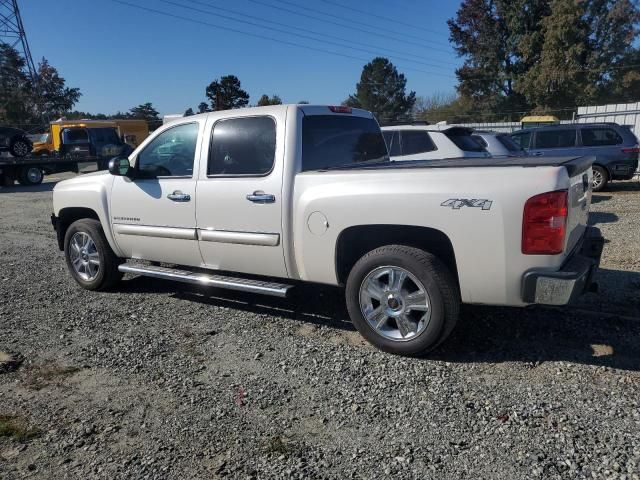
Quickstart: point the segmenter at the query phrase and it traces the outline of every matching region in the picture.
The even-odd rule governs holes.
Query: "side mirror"
[[[129,161],[126,157],[115,157],[109,161],[108,170],[110,174],[117,176],[130,176],[132,170]]]

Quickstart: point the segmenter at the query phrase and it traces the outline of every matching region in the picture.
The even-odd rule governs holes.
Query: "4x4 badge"
[[[459,209],[463,207],[469,207],[480,208],[483,210],[490,210],[492,204],[492,200],[482,199],[449,199],[440,204],[444,207],[449,207],[453,209]]]

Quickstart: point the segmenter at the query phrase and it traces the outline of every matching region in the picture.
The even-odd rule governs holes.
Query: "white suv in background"
[[[426,160],[438,160],[454,158],[485,158],[490,156],[483,146],[471,137],[473,130],[465,127],[446,125],[433,125],[414,123],[390,126],[386,126],[381,128],[391,159],[395,161]]]
[[[513,140],[509,134],[497,132],[476,130],[473,133],[472,137],[490,153],[493,158],[521,156],[527,156],[527,153]]]

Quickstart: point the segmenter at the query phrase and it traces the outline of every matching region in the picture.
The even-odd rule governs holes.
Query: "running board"
[[[292,285],[283,284],[265,281],[232,277],[202,273],[150,265],[137,265],[125,263],[118,266],[118,271],[125,273],[129,273],[156,278],[227,289],[232,290],[282,297],[286,297],[289,290],[294,286]]]

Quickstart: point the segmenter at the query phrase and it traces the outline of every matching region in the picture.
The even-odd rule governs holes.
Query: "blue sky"
[[[408,88],[420,95],[455,91],[454,69],[461,62],[448,44],[447,19],[455,15],[460,2],[431,0],[236,0],[121,0],[131,4],[168,13],[174,16],[167,16],[109,0],[58,0],[54,2],[19,1],[20,7],[34,62],[45,56],[66,79],[69,86],[79,87],[83,95],[76,108],[83,111],[110,113],[151,101],[162,114],[180,113],[204,100],[204,88],[215,78],[228,74],[237,75],[255,103],[262,93],[279,95],[285,103],[307,100],[313,103],[339,103],[354,91],[363,65],[377,54],[389,57],[408,78]],[[251,24],[236,22],[231,19],[240,19]],[[273,37],[283,43],[268,40]]]

